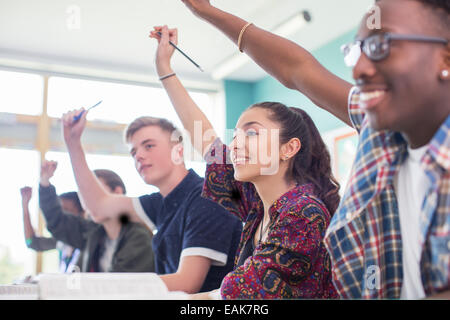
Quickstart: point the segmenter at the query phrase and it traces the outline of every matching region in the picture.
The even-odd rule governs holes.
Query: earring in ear
[[[446,78],[449,76],[449,71],[447,70],[442,70],[441,73],[442,76]]]

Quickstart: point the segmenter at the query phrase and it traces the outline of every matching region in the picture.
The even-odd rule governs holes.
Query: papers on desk
[[[38,285],[34,284],[24,284],[20,285],[0,285],[0,300],[39,300],[39,289]]]
[[[131,299],[135,300],[142,299],[183,299],[188,295],[178,292],[169,292],[166,286],[159,276],[154,273],[73,273],[71,274],[41,274],[39,277],[40,299],[105,299],[122,300]]]
[[[187,299],[188,295],[182,292],[169,292],[166,286],[159,276],[154,273],[74,273],[70,274],[41,274],[37,277],[38,281],[37,285],[0,286],[0,299],[10,299],[12,295],[17,299],[26,299],[26,296],[21,296],[20,293],[29,293],[28,298],[36,298],[44,300],[170,300]],[[23,291],[25,287],[30,287],[29,291]],[[2,294],[2,286],[4,290]]]

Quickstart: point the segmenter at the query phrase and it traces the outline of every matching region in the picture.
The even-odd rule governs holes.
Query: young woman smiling
[[[177,30],[164,27],[155,27],[150,36],[159,40],[156,58],[157,72],[185,128],[191,135],[191,142],[208,162],[203,191],[204,196],[220,204],[245,223],[234,270],[225,277],[220,287],[220,296],[225,299],[336,298],[337,294],[332,283],[330,259],[323,243],[323,238],[331,217],[339,202],[339,185],[332,176],[329,154],[313,122],[305,112],[296,108],[289,108],[282,104],[269,102],[256,104],[247,109],[238,120],[233,141],[228,148],[217,137],[210,122],[193,101],[170,67],[170,60],[174,50],[169,41],[177,44]],[[196,123],[201,123],[202,130],[201,137],[194,136]],[[202,139],[201,144],[194,139]]]

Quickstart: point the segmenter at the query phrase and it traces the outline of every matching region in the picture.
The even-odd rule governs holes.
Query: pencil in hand
[[[190,61],[202,72],[204,72],[204,70],[193,60],[186,54],[180,49],[171,41],[169,39],[169,44],[171,45],[178,51],[183,55]],[[162,33],[159,31],[157,31],[157,34],[161,37],[162,37]]]

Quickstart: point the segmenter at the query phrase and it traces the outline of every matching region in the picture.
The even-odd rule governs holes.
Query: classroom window
[[[128,124],[138,117],[143,116],[149,116],[165,118],[171,120],[176,127],[182,127],[181,122],[176,114],[166,93],[162,88],[158,88],[89,80],[55,77],[50,77],[49,82],[48,115],[59,118],[67,111],[82,108],[87,108],[94,105],[99,101],[103,102],[91,111],[87,119],[114,122]],[[208,117],[213,116],[212,100],[209,94],[197,92],[190,93],[193,98],[207,115]]]
[[[0,148],[0,157],[2,164],[0,167],[0,175],[1,179],[0,188],[0,193],[2,197],[2,209],[0,213],[0,284],[9,284],[25,275],[29,275],[34,274],[35,269],[35,252],[26,247],[25,242],[23,224],[21,199],[20,190],[23,186],[29,186],[33,188],[32,198],[29,205],[31,221],[36,231],[37,229],[38,198],[39,162],[39,155],[38,151]]]
[[[0,101],[0,112],[4,112],[31,115],[37,115],[42,112],[43,98],[43,78],[40,76],[31,74],[5,71],[0,70],[0,86],[1,90]]]

